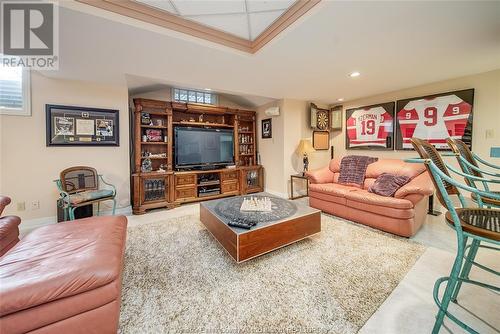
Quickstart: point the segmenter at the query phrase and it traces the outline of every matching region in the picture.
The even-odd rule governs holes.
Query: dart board
[[[318,110],[316,116],[316,124],[318,129],[323,130],[327,130],[329,125],[329,114],[328,110]]]

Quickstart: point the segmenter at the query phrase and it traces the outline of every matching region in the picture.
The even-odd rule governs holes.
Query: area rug
[[[198,216],[187,216],[129,228],[123,284],[120,333],[356,333],[402,279],[426,248],[422,245],[333,217],[322,214],[322,233],[242,264],[236,264],[199,221]]]

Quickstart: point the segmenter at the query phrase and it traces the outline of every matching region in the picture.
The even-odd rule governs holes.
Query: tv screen
[[[212,129],[183,127],[174,127],[175,143],[175,168],[203,166],[204,165],[227,165],[234,164],[234,142],[233,130],[227,129]]]

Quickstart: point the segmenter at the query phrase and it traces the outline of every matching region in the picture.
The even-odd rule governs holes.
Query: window
[[[177,102],[190,102],[195,103],[210,104],[215,105],[217,102],[217,95],[211,92],[199,91],[185,89],[173,88],[173,100]]]
[[[0,114],[11,115],[22,115],[27,116],[31,115],[30,100],[30,75],[29,70],[19,67],[0,66]]]

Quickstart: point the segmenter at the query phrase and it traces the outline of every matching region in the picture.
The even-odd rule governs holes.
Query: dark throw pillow
[[[396,191],[400,188],[409,182],[410,178],[406,176],[397,176],[392,174],[386,173],[382,173],[376,180],[372,186],[370,187],[368,191],[382,196],[389,197],[393,197]]]

